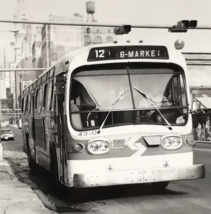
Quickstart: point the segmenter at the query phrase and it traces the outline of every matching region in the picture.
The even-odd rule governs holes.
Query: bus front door
[[[58,171],[58,178],[61,182],[65,183],[65,167],[66,163],[65,136],[65,123],[64,104],[64,95],[63,93],[59,93],[57,92],[54,96],[54,102],[55,106],[54,107],[54,111],[56,127],[57,131],[55,132],[57,133],[56,136],[57,157]]]

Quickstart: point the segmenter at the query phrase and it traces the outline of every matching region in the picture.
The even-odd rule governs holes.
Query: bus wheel
[[[51,146],[50,153],[51,160],[50,165],[50,172],[51,180],[53,183],[53,184],[56,188],[59,187],[59,182],[60,184],[59,179],[58,169],[57,158],[55,148],[53,149]]]
[[[32,158],[29,146],[29,145],[28,141],[26,147],[27,147],[27,151],[28,163],[30,170],[30,172],[35,172],[37,169],[37,164],[36,163]]]
[[[168,186],[169,182],[154,182],[156,183],[151,183],[152,188],[155,190],[159,191],[163,190]]]

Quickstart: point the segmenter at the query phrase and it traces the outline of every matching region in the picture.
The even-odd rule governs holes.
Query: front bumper
[[[106,186],[119,185],[130,184],[147,183],[167,181],[185,180],[192,179],[197,179],[205,177],[205,168],[203,164],[198,164],[200,165],[196,165],[177,167],[155,168],[135,170],[119,171],[112,171],[101,173],[78,174],[74,174],[73,181],[74,187],[79,188],[89,187]]]

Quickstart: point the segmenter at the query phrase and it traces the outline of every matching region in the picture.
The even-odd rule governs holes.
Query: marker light
[[[182,140],[180,136],[172,136],[168,135],[170,136],[163,136],[161,139],[161,144],[162,148],[169,150],[179,149],[182,145]]]
[[[185,144],[189,146],[194,146],[195,144],[195,143],[193,139],[194,138],[188,137],[185,139]]]
[[[84,145],[82,144],[77,143],[79,144],[75,144],[73,148],[75,152],[82,152],[84,149]]]
[[[104,138],[99,138],[101,139],[93,139],[89,141],[86,148],[88,153],[91,154],[95,155],[96,153],[96,155],[105,154],[109,152],[110,150],[110,142],[109,140]]]
[[[184,46],[184,41],[180,39],[179,39],[177,40],[176,40],[174,44],[176,49],[179,50],[181,50]]]

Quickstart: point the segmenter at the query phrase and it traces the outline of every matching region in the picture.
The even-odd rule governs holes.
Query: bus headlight
[[[172,150],[180,148],[182,145],[182,140],[180,136],[163,136],[161,139],[161,144],[162,148],[169,150]]]
[[[102,138],[98,139],[93,139],[89,141],[86,148],[88,153],[91,154],[96,155],[105,154],[109,152],[110,150],[110,141],[107,139]]]

